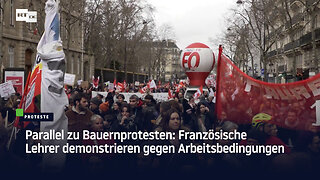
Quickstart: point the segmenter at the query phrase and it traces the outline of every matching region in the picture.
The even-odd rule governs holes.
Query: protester
[[[278,133],[277,126],[273,123],[274,121],[270,115],[268,114],[262,113],[258,113],[260,114],[255,115],[252,120],[252,128],[254,128],[266,134],[266,138],[265,145],[281,145],[284,147],[285,151],[285,153],[290,153],[291,151],[289,147],[280,139],[277,136],[277,131]],[[247,142],[248,141],[243,141],[242,144],[246,144]]]
[[[15,110],[17,109],[20,102],[20,97],[16,96],[17,95],[12,95],[8,100],[3,108],[0,109],[0,120],[2,119],[3,124],[4,122],[4,120],[7,119],[7,125],[12,124],[13,121],[15,120],[16,116]]]
[[[145,130],[149,132],[153,130],[154,127],[152,122],[158,117],[158,112],[157,112],[155,107],[156,105],[156,101],[154,100],[152,95],[146,95],[144,100],[146,105],[143,109],[143,113],[145,125]]]
[[[109,101],[106,102],[102,103],[101,103],[99,107],[99,111],[102,116],[105,116],[106,114],[110,114],[110,110],[111,112]]]
[[[149,127],[149,123],[151,123],[152,122],[145,123],[145,120],[143,115],[142,108],[143,107],[139,106],[139,101],[140,101],[138,96],[137,95],[133,95],[129,97],[130,113],[131,114],[135,124],[137,125],[137,130],[145,131]]]
[[[21,176],[26,174],[37,169],[31,165],[31,163],[26,160],[19,157],[12,152],[7,150],[7,144],[9,140],[10,137],[8,132],[6,128],[5,127],[0,125],[0,168],[3,175],[8,174],[6,175],[11,175],[15,173],[15,177]],[[17,171],[18,169],[19,173],[17,175]]]
[[[119,103],[121,103],[121,104],[125,102],[125,98],[123,94],[120,94],[116,96]]]
[[[99,107],[100,112],[103,117],[103,120],[104,128],[106,131],[110,131],[113,123],[117,120],[117,116],[120,114],[121,110],[121,103],[119,102],[114,102],[110,110],[109,109],[109,102],[104,102],[106,103],[102,103]]]
[[[130,131],[137,131],[137,125],[135,122],[135,117],[134,115],[130,113],[130,106],[123,104],[121,107],[121,113],[117,116],[117,120],[112,124],[111,131],[129,132]]]
[[[108,93],[105,99],[105,102],[109,102],[108,103],[110,106],[113,105],[114,101],[113,98],[113,94],[112,93]],[[110,107],[110,109],[111,109],[111,108]]]
[[[194,154],[180,154],[177,153],[173,154],[167,154],[155,159],[156,162],[159,163],[158,167],[159,169],[163,169],[168,172],[173,173],[173,172],[178,173],[183,173],[188,167],[188,170],[193,171],[195,170],[197,166],[197,162],[196,157]],[[166,132],[175,132],[176,138],[173,140],[162,141],[161,144],[174,145],[178,150],[179,148],[180,143],[188,144],[190,142],[183,140],[179,140],[178,136],[178,132],[179,130],[183,130],[188,131],[187,127],[183,127],[181,121],[180,112],[175,109],[176,108],[171,108],[165,115],[159,127],[155,129],[155,131]]]
[[[209,109],[209,113],[208,111],[210,118],[211,120],[212,118],[212,121],[215,127],[218,125],[215,109],[215,102],[213,102],[214,98],[214,96],[209,94],[209,95],[206,102],[207,102],[207,106]]]
[[[168,111],[171,107],[169,102],[162,102],[160,105],[159,113],[160,113],[159,115],[156,119],[155,124],[156,127],[160,125],[162,121],[162,120]]]
[[[91,99],[90,102],[90,107],[89,105],[90,110],[95,114],[99,114],[98,115],[100,114],[99,107],[102,102],[101,99],[97,98],[99,97],[95,97]]]
[[[301,133],[295,129],[303,123],[299,118],[305,114],[299,108],[302,103],[284,103],[275,105],[273,101],[260,104],[251,97],[254,107],[247,109],[245,104],[237,99],[241,92],[234,92],[235,97],[227,97],[231,102],[234,98],[233,104],[223,109],[217,120],[216,104],[213,102],[214,94],[203,94],[199,103],[195,103],[194,98],[184,99],[183,88],[170,87],[176,95],[174,100],[156,100],[151,92],[162,92],[168,88],[151,89],[140,98],[135,94],[130,96],[128,104],[124,100],[128,95],[119,91],[109,92],[104,101],[101,94],[91,98],[90,88],[76,87],[68,90],[70,106],[65,110],[68,119],[69,132],[81,132],[88,129],[92,132],[135,132],[139,131],[146,132],[158,131],[163,132],[173,132],[178,134],[179,130],[190,131],[206,132],[212,129],[216,131],[231,132],[235,130],[247,132],[247,139],[240,142],[232,140],[222,140],[205,142],[211,144],[218,143],[222,145],[230,145],[234,143],[241,145],[283,145],[288,156],[279,156],[275,154],[267,158],[263,155],[252,154],[248,157],[242,154],[197,154],[193,155],[187,154],[164,154],[158,157],[154,155],[145,156],[141,154],[114,154],[111,158],[102,154],[79,155],[79,154],[68,155],[67,162],[67,168],[80,169],[79,165],[86,167],[88,172],[110,168],[110,162],[114,163],[113,169],[130,168],[140,168],[139,173],[143,169],[157,173],[160,169],[170,173],[174,169],[178,172],[185,172],[187,168],[191,172],[197,169],[203,169],[221,171],[225,169],[242,170],[244,166],[255,170],[259,167],[270,167],[293,162],[292,168],[297,168],[300,161],[305,160],[315,166],[319,166],[319,136],[315,127],[313,133]],[[140,141],[130,141],[120,142],[116,140],[114,142],[121,144],[137,144],[141,146],[148,145],[173,145],[178,149],[180,144],[192,143],[200,145],[206,141],[192,141],[176,139],[172,140],[144,142]],[[13,122],[16,108],[19,103],[19,98],[13,96],[7,100],[2,100],[0,122],[3,127],[6,114],[9,110],[9,122]],[[254,115],[251,126],[243,122],[228,121],[236,116],[238,111],[245,111],[245,117]],[[109,142],[86,140],[68,141],[72,144],[98,144],[102,145]],[[127,85],[127,92],[136,92],[135,86]],[[311,126],[316,118],[316,113],[314,112],[308,122]],[[277,123],[284,123],[286,127],[276,127]],[[260,109],[264,113],[257,113]],[[35,123],[37,128],[39,128],[39,124]],[[236,114],[230,114],[231,110]],[[17,145],[11,148],[16,149]]]
[[[102,101],[103,99],[103,95],[99,94],[98,93],[96,97],[100,100]]]
[[[93,173],[94,172],[99,173],[100,171],[107,170],[107,167],[111,167],[112,165],[112,154],[102,154],[94,153],[92,154],[83,154],[82,157],[83,164],[89,172]],[[95,132],[102,132],[104,131],[103,124],[103,120],[101,116],[96,114],[95,114],[91,116],[90,121],[90,131]],[[112,139],[97,139],[95,140],[90,139],[86,140],[83,140],[83,144],[86,145],[95,145],[114,144],[114,140]]]
[[[212,118],[210,118],[209,111],[210,111],[208,107],[203,102],[199,102],[198,104],[197,115],[197,121],[196,126],[197,124],[197,131],[201,131],[204,132],[209,130],[210,129],[214,129],[213,124]]]
[[[287,112],[284,116],[284,122],[287,127],[290,127],[290,129],[286,128],[279,128],[279,138],[285,142],[286,144],[292,148],[297,145],[297,140],[299,133],[296,129],[300,122],[299,116],[298,118],[295,110],[291,108]]]
[[[112,113],[110,114],[114,114],[116,116],[120,113],[121,109],[121,103],[119,102],[114,102],[112,108]]]
[[[196,131],[198,126],[197,125],[197,118],[196,116],[197,106],[195,102],[193,97],[191,96],[189,99],[188,103],[183,105],[183,109],[184,109],[182,116],[183,120],[184,127],[185,126],[194,131]]]
[[[69,131],[80,132],[81,134],[82,130],[87,130],[89,129],[90,119],[93,114],[88,108],[88,99],[86,95],[82,93],[77,93],[73,100],[73,106],[71,110],[68,110],[66,113],[67,118],[68,116],[68,129]]]

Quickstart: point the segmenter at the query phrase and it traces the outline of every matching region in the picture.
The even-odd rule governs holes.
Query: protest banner
[[[291,83],[283,84],[268,83],[254,79],[242,72],[238,67],[233,64],[231,60],[222,53],[221,47],[220,49],[218,64],[217,84],[216,103],[218,119],[232,121],[238,124],[250,124],[253,116],[259,113],[265,113],[271,115],[273,123],[281,127],[291,129],[311,131],[317,129],[320,124],[320,74],[306,80]]]

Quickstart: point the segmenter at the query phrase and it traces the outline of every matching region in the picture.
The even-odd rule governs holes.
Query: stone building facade
[[[45,12],[44,14],[45,1],[41,0],[1,0],[1,7],[4,9],[1,13],[0,35],[1,47],[1,58],[0,62],[1,68],[1,77],[3,69],[10,68],[23,68],[26,76],[32,69],[36,55],[36,48],[43,32],[44,26]],[[67,33],[64,27],[65,27],[67,13],[62,9],[60,15],[60,35],[62,40],[65,53],[67,52],[67,40],[70,38],[69,53],[68,59],[66,56],[66,61],[67,65],[66,72],[77,75],[75,79],[90,80],[94,70],[94,57],[83,51],[83,34],[81,22],[74,24],[72,30],[71,37],[67,37]],[[16,21],[16,9],[27,9],[30,11],[37,11],[37,23],[29,23],[21,21]]]
[[[271,47],[267,54],[268,72],[269,82],[291,82],[307,78],[314,75],[319,72],[320,58],[319,59],[320,51],[320,3],[315,0],[303,0],[304,4],[300,1],[294,0],[290,0],[289,12],[292,20],[285,23],[285,24],[279,20],[277,24],[275,24],[276,29],[272,32],[268,34],[266,43],[274,43]],[[275,35],[279,36],[276,42],[268,42],[269,37]],[[305,9],[310,7],[310,10]]]

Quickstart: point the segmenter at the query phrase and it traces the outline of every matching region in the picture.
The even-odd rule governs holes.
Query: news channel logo
[[[54,114],[52,113],[26,113],[22,110],[24,109],[16,109],[16,117],[20,117],[20,121],[53,121],[54,119]]]
[[[16,9],[16,21],[23,21],[31,23],[36,23],[37,21],[37,11],[28,11],[28,9]]]

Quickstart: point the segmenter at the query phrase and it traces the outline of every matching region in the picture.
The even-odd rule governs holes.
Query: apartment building
[[[179,79],[183,76],[183,71],[181,67],[179,59],[180,59],[180,55],[181,51],[173,40],[165,40],[161,42],[157,41],[153,42],[153,51],[154,57],[157,63],[156,67],[153,71],[151,78],[160,80],[163,82],[171,82],[175,81]]]
[[[25,70],[25,75],[32,70],[36,55],[36,48],[43,32],[44,27],[45,11],[44,13],[45,1],[43,0],[7,0],[5,1],[1,0],[1,6],[3,10],[1,13],[0,35],[1,47],[1,58],[0,62],[1,68],[1,75],[3,70],[3,69],[12,68],[21,68]],[[66,58],[66,72],[76,75],[77,79],[90,80],[94,70],[94,58],[92,55],[88,55],[83,49],[83,35],[81,22],[73,23],[69,38],[65,27],[67,20],[70,16],[62,7],[60,17],[60,35],[63,42],[64,51],[70,53]],[[22,21],[16,21],[16,9],[26,9],[37,12],[37,23],[29,23]],[[66,45],[69,39],[69,46]],[[73,18],[76,14],[72,14]]]
[[[269,45],[272,43],[270,50],[266,54],[268,65],[267,71],[268,77],[268,81],[277,83],[284,82],[291,82],[307,78],[314,75],[319,72],[320,58],[319,59],[320,41],[320,3],[316,0],[306,0],[302,1],[294,0],[290,0],[288,11],[290,15],[289,19],[287,15],[286,21],[281,20],[278,16],[278,18],[274,25],[275,29],[266,35],[266,44]],[[282,1],[276,1],[277,4]],[[275,41],[270,39],[276,39]],[[276,36],[276,38],[272,37]]]
[[[174,41],[170,40],[169,39],[166,43],[166,54],[165,58],[166,60],[166,64],[164,69],[165,73],[164,77],[166,82],[173,81],[180,79],[183,74],[183,72],[180,63],[180,55],[181,51],[180,50],[177,46]]]

